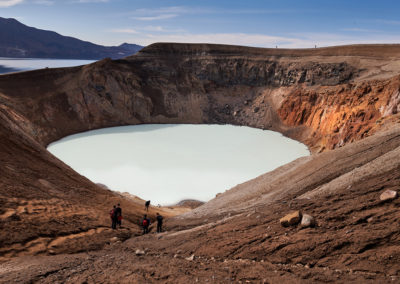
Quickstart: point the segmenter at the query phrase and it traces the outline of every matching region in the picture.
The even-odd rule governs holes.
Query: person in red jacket
[[[113,228],[111,229],[116,229],[116,227],[118,220],[116,209],[116,206],[114,205],[112,210],[110,212],[110,216],[112,223],[111,227]]]
[[[149,228],[150,224],[151,223],[149,217],[148,219],[146,214],[145,214],[142,220],[142,222],[143,234],[147,234],[149,232]]]

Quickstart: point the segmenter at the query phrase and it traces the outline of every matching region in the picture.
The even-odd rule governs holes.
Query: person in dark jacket
[[[162,231],[163,216],[162,216],[158,213],[156,213],[157,227],[157,233],[161,233]]]
[[[117,223],[121,229],[122,226],[122,210],[120,206],[120,204],[118,204],[115,210],[117,218]]]
[[[148,219],[146,214],[145,214],[142,220],[142,222],[143,234],[147,234],[149,231],[150,221],[149,217]]]
[[[145,202],[145,209],[148,213],[148,211],[150,204],[150,200],[149,200]]]
[[[117,210],[116,211],[116,207],[114,204],[112,211],[111,209],[110,215],[112,222],[112,229],[116,229],[116,227],[118,219],[116,212]]]

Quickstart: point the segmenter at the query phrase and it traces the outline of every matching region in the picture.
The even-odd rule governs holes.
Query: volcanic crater
[[[101,282],[142,283],[162,282],[169,283],[199,282],[238,283],[385,282],[400,280],[400,198],[381,200],[380,195],[387,190],[398,193],[400,176],[400,45],[357,45],[308,49],[268,49],[206,44],[159,43],[148,46],[135,55],[119,60],[105,59],[86,66],[32,71],[0,76],[0,227],[0,281],[6,283],[97,283]],[[237,186],[192,210],[184,206],[165,208],[150,208],[149,215],[154,221],[155,211],[166,217],[165,233],[141,235],[139,221],[144,212],[143,199],[112,191],[81,176],[45,150],[48,144],[70,134],[106,127],[148,123],[234,124],[273,130],[306,144],[313,153]],[[314,227],[281,226],[279,219],[295,210],[313,216],[316,222]],[[125,219],[123,228],[114,231],[109,228],[109,205],[121,202]]]

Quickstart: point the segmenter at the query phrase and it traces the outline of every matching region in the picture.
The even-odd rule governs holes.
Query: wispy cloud
[[[400,41],[400,36],[386,35],[375,36],[373,40],[368,36],[358,37],[340,34],[323,34],[313,33],[299,34],[288,36],[274,36],[262,34],[227,33],[216,33],[196,34],[187,33],[183,34],[141,34],[136,37],[129,40],[138,44],[147,45],[157,42],[169,42],[192,43],[205,43],[226,44],[263,47],[296,48],[311,48],[316,45],[319,47],[353,44],[380,43],[396,43]]]
[[[292,42],[294,39],[284,37],[280,37],[260,34],[229,33],[218,33],[196,34],[186,33],[184,34],[167,34],[163,35],[155,34],[147,34],[134,39],[137,43],[139,40],[141,44],[147,45],[156,42],[170,42],[193,43],[207,43],[230,44],[239,45],[256,46],[271,47],[284,42]]]
[[[371,32],[372,33],[380,32],[382,31],[371,29],[355,28],[343,28],[345,29],[341,29],[341,31],[352,32],[356,32],[367,33]]]
[[[162,14],[164,15],[151,16],[133,17],[132,18],[132,19],[142,21],[153,21],[169,19],[174,18],[178,16],[177,14]]]
[[[111,1],[109,0],[75,0],[71,1],[71,3],[105,3]]]
[[[123,28],[109,29],[105,31],[108,32],[114,33],[131,34],[138,34],[146,32],[165,33],[181,33],[185,32],[184,30],[180,29],[165,29],[164,27],[160,26],[146,26],[142,27],[128,28]]]
[[[160,26],[154,26],[150,25],[148,26],[142,27],[138,27],[138,29],[143,31],[150,32],[168,33],[183,33],[186,31],[182,29],[173,29],[167,28]]]
[[[392,20],[380,19],[376,19],[372,21],[375,21],[373,22],[389,25],[400,25],[400,21],[398,20]]]
[[[14,6],[20,4],[33,4],[50,6],[55,4],[57,2],[54,0],[0,0],[0,8],[5,7],[9,7]],[[69,3],[93,3],[108,2],[111,0],[73,0]]]
[[[225,14],[236,14],[240,15],[249,14],[267,14],[297,14],[302,13],[300,14],[311,13],[317,13],[321,11],[314,9],[260,9],[216,9],[214,10],[202,10],[206,13]]]
[[[193,14],[191,15],[208,14],[235,14],[239,15],[250,14],[285,14],[298,13],[298,10],[290,9],[281,10],[265,9],[225,9],[197,7],[172,6],[170,7],[163,7],[156,9],[138,9],[125,13],[125,15],[130,15],[132,19],[140,21],[157,21],[169,19],[178,17],[182,15]],[[301,13],[314,12],[316,10],[305,10]]]
[[[173,6],[169,7],[163,7],[156,9],[137,9],[132,11],[128,13],[131,17],[132,19],[140,21],[157,21],[175,18],[182,14],[186,13],[189,11],[187,8],[178,6]]]
[[[0,7],[10,7],[15,5],[20,4],[24,2],[24,0],[0,0]]]
[[[55,2],[52,0],[34,0],[33,2],[34,4],[43,5],[50,6],[54,4]]]
[[[303,33],[299,34],[293,34],[294,40],[287,44],[286,46],[291,48],[306,47],[313,46],[314,44],[320,47],[327,46],[347,45],[354,44],[367,44],[390,43],[398,43],[400,40],[400,36],[388,33],[386,34],[382,33],[376,34],[372,37],[367,33],[361,33],[357,35],[352,35],[340,33]]]
[[[166,30],[161,26],[148,26],[141,28],[146,31],[159,32],[165,32]]]
[[[188,8],[181,6],[171,6],[169,7],[162,7],[155,9],[151,9],[143,8],[134,10],[130,12],[131,14],[136,15],[146,15],[163,14],[168,13],[179,14],[188,12],[189,10]]]
[[[119,33],[132,34],[136,34],[139,32],[135,30],[130,28],[123,28],[121,29],[115,29],[107,30],[107,31],[115,33]]]

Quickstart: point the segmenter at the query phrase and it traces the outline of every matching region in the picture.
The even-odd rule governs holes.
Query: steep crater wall
[[[1,221],[0,249],[14,245],[22,251],[21,243],[30,249],[38,239],[50,240],[58,236],[95,229],[106,224],[109,203],[122,198],[95,185],[69,168],[45,150],[46,145],[67,135],[92,129],[121,125],[132,125],[146,123],[227,123],[275,130],[306,143],[313,152],[326,151],[327,159],[317,158],[300,169],[304,177],[296,172],[290,173],[291,165],[278,169],[283,181],[312,180],[301,189],[302,194],[341,175],[346,171],[358,167],[360,163],[345,151],[328,151],[368,136],[399,122],[399,69],[400,47],[396,45],[380,46],[353,46],[319,49],[299,50],[260,49],[226,46],[171,44],[155,44],[136,55],[122,60],[105,60],[81,67],[40,70],[0,76],[0,188],[2,207],[0,211]],[[240,192],[246,201],[254,198],[263,202],[269,198],[268,184],[271,180],[261,178],[258,185],[245,184]],[[124,199],[124,208],[133,208],[129,214],[133,224],[141,211]],[[286,191],[282,192],[282,184],[277,180],[277,198],[292,190],[292,184],[287,185]],[[52,215],[52,226],[48,225],[48,214],[43,207],[55,208],[58,215]],[[320,165],[329,164],[332,174],[319,176]],[[32,202],[41,211],[33,212],[24,211]],[[234,196],[229,202],[243,206],[243,200]],[[351,148],[362,158],[366,155],[356,146]],[[374,145],[379,156],[382,142],[378,141]],[[220,207],[227,207],[223,193]],[[12,252],[0,250],[0,256]],[[254,192],[249,195],[249,188],[255,188]],[[82,209],[76,214],[74,207]],[[369,154],[371,160],[376,157]],[[65,207],[69,213],[65,216]]]
[[[307,144],[314,152],[337,147],[369,135],[379,128],[375,122],[397,111],[399,78],[359,81],[364,75],[373,73],[370,60],[365,58],[366,51],[361,47],[357,56],[357,47],[342,47],[349,55],[339,56],[343,52],[340,47],[333,49],[302,50],[296,51],[264,49],[209,45],[154,44],[136,55],[122,60],[105,60],[83,67],[43,70],[10,75],[0,77],[1,106],[8,109],[8,115],[22,127],[43,145],[70,134],[92,129],[120,125],[147,123],[227,123],[275,130]],[[378,60],[392,62],[393,46],[388,46],[391,58]]]

